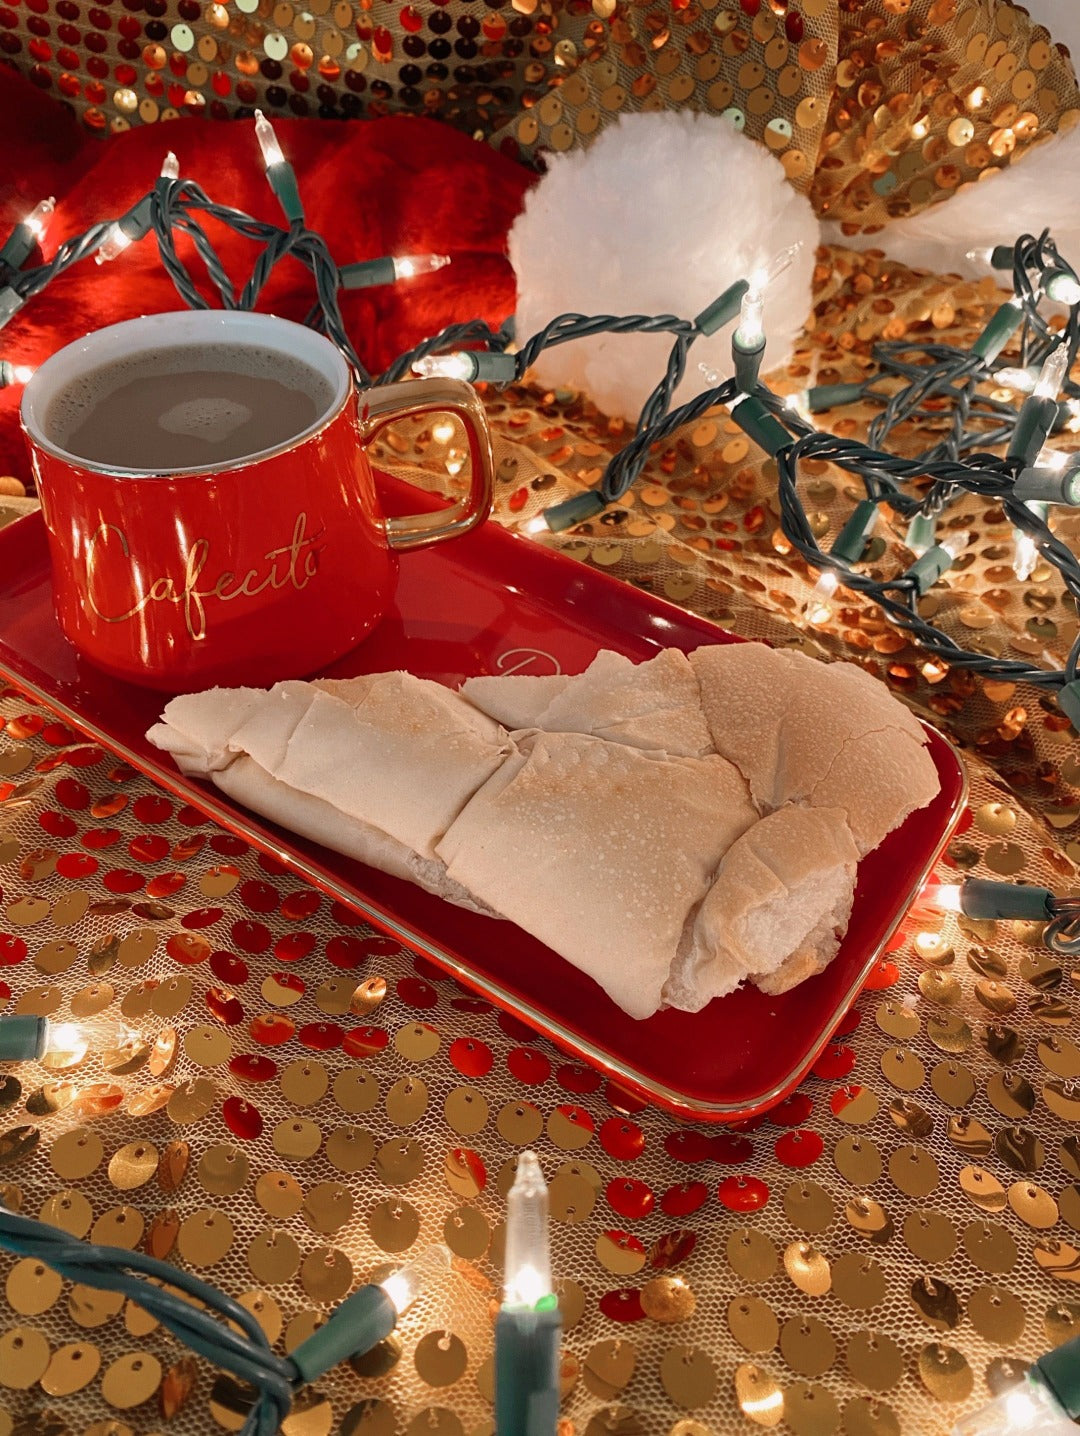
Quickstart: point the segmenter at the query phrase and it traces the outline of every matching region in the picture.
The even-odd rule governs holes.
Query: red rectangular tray
[[[552,1038],[557,1044],[675,1114],[731,1122],[777,1103],[802,1079],[845,1014],[948,840],[965,801],[966,780],[958,755],[945,738],[927,728],[942,791],[861,863],[851,923],[838,955],[824,973],[776,999],[748,986],[692,1015],[668,1010],[641,1022],[628,1017],[586,976],[518,928],[450,906],[405,883],[290,834],[235,804],[213,787],[184,777],[143,736],[162,710],[164,696],[107,677],[77,655],[55,623],[44,522],[34,513],[0,531],[0,675],[170,790],[287,865],[480,993]],[[487,673],[582,671],[602,646],[644,661],[666,645],[691,650],[705,643],[738,641],[706,621],[490,524],[459,541],[403,557],[396,605],[372,637],[326,672],[337,677],[400,667],[456,687],[465,676]],[[386,478],[382,491],[388,511],[416,511],[418,491]]]

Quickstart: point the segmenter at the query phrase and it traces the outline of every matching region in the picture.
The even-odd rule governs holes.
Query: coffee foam
[[[166,376],[197,370],[238,374],[249,377],[268,379],[310,395],[320,416],[328,409],[334,394],[334,385],[315,367],[287,353],[257,345],[212,343],[203,346],[187,345],[153,351],[139,351],[78,375],[58,390],[48,405],[43,418],[43,428],[51,442],[64,449],[72,435],[104,400],[135,379]],[[177,407],[159,420],[161,427],[173,433],[200,436],[212,442],[220,442],[251,417],[250,410],[240,415],[232,411],[243,407],[210,398]],[[178,419],[176,428],[166,421],[173,414]],[[177,413],[180,409],[190,411],[182,417]]]
[[[225,398],[209,396],[179,403],[158,418],[158,426],[169,434],[201,437],[212,443],[220,443],[253,418],[252,410],[244,405]]]

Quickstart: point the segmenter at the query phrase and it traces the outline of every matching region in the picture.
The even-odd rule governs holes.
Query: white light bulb
[[[26,365],[15,365],[12,370],[13,378],[15,383],[24,385],[28,383],[34,372],[34,367]]]
[[[521,531],[526,534],[533,535],[537,535],[549,533],[550,529],[545,516],[543,513],[539,513],[524,523],[521,527]]]
[[[439,254],[423,254],[394,257],[393,262],[395,280],[407,279],[436,272],[451,263],[450,256]]]
[[[179,163],[176,155],[170,150],[166,155],[161,166],[160,177],[167,179],[175,180],[179,178]]]
[[[961,1418],[953,1427],[953,1436],[1072,1436],[1077,1430],[1057,1400],[1037,1376],[1029,1374],[1023,1384],[1005,1391],[986,1406]]]
[[[1035,389],[1036,377],[1029,370],[1017,367],[1006,367],[996,371],[993,377],[995,382],[1021,393],[1030,394]]]
[[[835,570],[825,569],[820,574],[804,607],[804,613],[809,623],[818,625],[827,622],[833,615],[832,600],[839,586],[839,579]]]
[[[1045,360],[1033,392],[1035,397],[1056,400],[1066,376],[1068,368],[1068,345],[1061,341]]]
[[[266,168],[284,163],[284,156],[272,125],[260,109],[255,109],[255,125],[256,135]]]
[[[1044,447],[1037,456],[1035,462],[1035,467],[1049,470],[1056,473],[1062,472],[1076,457],[1076,455],[1056,448]]]
[[[736,343],[745,350],[754,351],[761,347],[765,339],[763,318],[764,310],[764,287],[756,288],[751,280],[751,286],[742,299],[739,324],[735,336]]]
[[[23,222],[26,227],[31,230],[36,240],[40,243],[44,236],[47,223],[55,210],[55,201],[52,196],[38,203]]]
[[[114,260],[130,246],[133,241],[122,229],[117,220],[110,227],[95,255],[95,262],[99,265]]]
[[[412,364],[413,373],[425,378],[444,377],[467,380],[471,377],[473,370],[472,362],[466,354],[454,353],[447,355],[431,355],[422,357]]]
[[[992,261],[993,248],[986,246],[980,246],[968,250],[965,257],[971,262],[981,264],[990,265]]]
[[[504,1306],[534,1309],[539,1301],[552,1295],[548,1226],[548,1191],[537,1156],[532,1150],[519,1154],[515,1178],[507,1199]]]
[[[956,884],[935,884],[927,885],[921,896],[923,904],[940,910],[958,913],[962,911],[960,886]]]
[[[50,1020],[47,1024],[43,1056],[83,1056],[91,1046],[100,1051],[112,1051],[122,1049],[139,1040],[139,1034],[121,1022],[109,1019],[84,1021],[68,1021],[55,1023]]]
[[[384,1279],[380,1285],[393,1304],[399,1316],[418,1298],[427,1284],[438,1279],[451,1268],[451,1252],[445,1245],[437,1244],[428,1247],[413,1260]]]
[[[926,138],[929,133],[930,126],[928,118],[922,117],[912,125],[911,132],[913,138],[920,141]]]
[[[1034,540],[1027,534],[1017,529],[1014,531],[1014,557],[1012,566],[1016,577],[1019,581],[1024,582],[1030,578],[1034,571],[1038,562],[1039,552]]]
[[[453,437],[455,431],[453,423],[449,421],[440,421],[433,426],[432,431],[432,436],[435,441],[441,444],[447,444]]]
[[[970,543],[972,535],[967,531],[960,531],[947,536],[940,541],[940,545],[954,561],[961,555]]]
[[[791,394],[784,398],[784,407],[792,412],[808,424],[813,424],[813,416],[809,404],[809,391],[804,389]]]
[[[1065,271],[1061,271],[1050,276],[1046,283],[1046,292],[1049,298],[1071,307],[1080,301],[1080,282],[1075,274]]]

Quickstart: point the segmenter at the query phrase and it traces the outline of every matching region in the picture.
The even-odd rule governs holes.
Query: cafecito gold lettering
[[[92,612],[106,623],[127,622],[154,603],[165,602],[181,606],[188,635],[197,642],[205,637],[207,624],[205,601],[213,598],[224,602],[257,597],[268,589],[278,590],[289,587],[302,592],[317,572],[322,533],[308,534],[306,513],[298,514],[290,543],[264,553],[265,564],[259,564],[240,575],[226,569],[210,583],[204,582],[204,573],[211,556],[211,542],[203,537],[195,540],[184,557],[181,577],[165,575],[142,579],[137,586],[141,593],[130,606],[117,613],[105,612],[95,595],[107,544],[112,539],[118,543],[123,557],[129,560],[133,589],[136,585],[137,566],[130,562],[130,548],[125,532],[116,525],[103,522],[88,540],[86,558],[86,597]]]

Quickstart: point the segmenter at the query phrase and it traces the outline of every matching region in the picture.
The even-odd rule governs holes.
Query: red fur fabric
[[[341,294],[347,329],[364,363],[376,373],[404,350],[451,322],[479,317],[497,324],[514,311],[514,277],[505,256],[505,237],[534,176],[488,147],[432,120],[395,117],[369,121],[283,120],[274,127],[297,173],[309,226],[323,234],[339,264],[391,254],[443,252],[454,262],[439,273],[389,287]],[[58,205],[44,240],[49,257],[59,241],[124,212],[152,186],[168,149],[177,153],[182,177],[196,180],[214,200],[281,224],[281,213],[266,183],[252,123],[180,120],[140,127],[102,141],[81,131],[69,112],[5,69],[0,80],[0,134],[4,135],[4,158],[0,170],[0,238],[43,197],[54,193]],[[85,260],[56,280],[0,331],[0,359],[35,366],[67,342],[95,328],[143,313],[184,308],[160,263],[152,235],[107,265]],[[278,266],[257,307],[301,320],[314,300],[309,273],[288,259]],[[16,416],[21,388],[0,390],[0,472],[30,477]],[[207,227],[239,291],[257,253],[253,245],[215,224]],[[187,246],[180,251],[198,282],[201,268]]]

